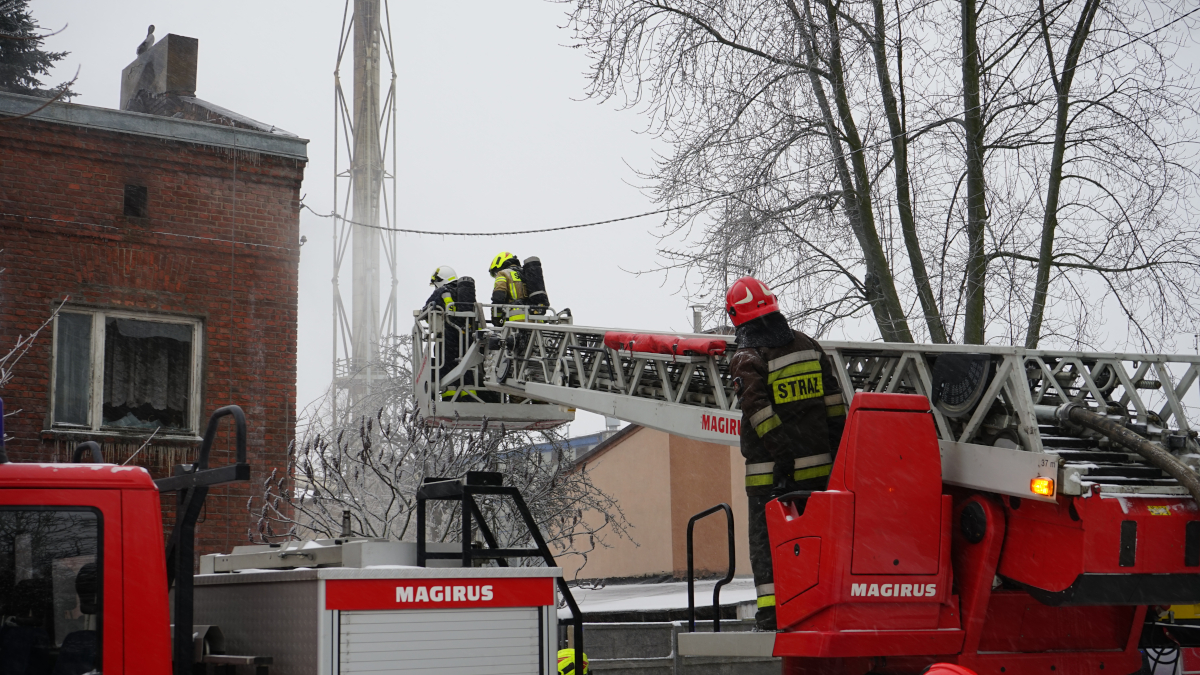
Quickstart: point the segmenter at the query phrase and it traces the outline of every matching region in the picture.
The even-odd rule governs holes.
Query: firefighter
[[[814,339],[791,329],[778,307],[777,300],[765,284],[751,277],[742,277],[731,286],[726,297],[726,311],[736,329],[736,351],[730,366],[742,413],[741,450],[745,459],[749,522],[749,548],[757,593],[756,627],[761,630],[776,630],[775,601],[770,547],[765,516],[765,505],[773,498],[797,490],[825,490],[845,420],[846,410],[830,359]]]
[[[526,285],[521,275],[521,265],[519,259],[514,255],[506,251],[494,257],[489,267],[489,273],[495,280],[490,302],[495,305],[528,305],[528,293]],[[493,312],[492,324],[498,327],[508,321],[524,321],[526,317],[524,308],[510,308],[506,310],[495,308]]]
[[[447,265],[443,265],[436,268],[430,278],[430,285],[435,288],[425,303],[425,308],[430,309],[436,308],[449,312],[456,311],[455,302],[459,281],[453,268]],[[465,324],[461,318],[446,316],[443,325],[444,335],[442,357],[442,364],[439,370],[439,376],[444,377],[455,367],[460,356],[460,338],[465,329]],[[443,392],[443,397],[453,397],[454,391]]]
[[[457,276],[453,268],[447,265],[443,265],[436,268],[431,276],[430,285],[435,288],[425,304],[425,308],[436,307],[449,311],[453,311],[452,307],[455,297],[455,292],[457,285]]]

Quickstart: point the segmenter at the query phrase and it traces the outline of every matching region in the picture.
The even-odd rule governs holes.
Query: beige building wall
[[[558,557],[568,578],[592,579],[665,575],[685,576],[687,567],[686,548],[687,523],[692,515],[720,503],[730,503],[734,514],[736,574],[750,575],[744,483],[744,462],[737,447],[695,441],[645,428],[632,428],[598,446],[592,456],[583,456],[581,464],[595,486],[616,500],[628,521],[631,540],[606,530],[602,543],[586,553],[586,566],[582,553],[591,546],[584,536],[577,539],[571,551]],[[698,575],[724,574],[728,563],[725,517],[718,512],[698,522],[695,529],[695,565]],[[594,526],[604,522],[599,514],[589,514],[588,523]]]
[[[612,446],[602,450],[585,463],[584,467],[594,485],[610,496],[618,503],[631,527],[628,531],[631,538],[619,536],[609,528],[602,535],[602,541],[586,554],[586,565],[583,555],[569,552],[558,557],[567,578],[599,578],[632,577],[670,572],[672,559],[670,457],[668,435],[652,429],[640,428]],[[591,545],[584,537],[571,548],[575,551],[586,551]],[[588,515],[589,524],[596,526],[604,521],[601,515],[593,513]]]
[[[734,513],[735,527],[735,545],[737,560],[736,575],[749,577],[752,573],[750,565],[748,535],[748,503],[745,491],[745,461],[738,446],[728,446],[730,469],[730,482],[731,506]]]

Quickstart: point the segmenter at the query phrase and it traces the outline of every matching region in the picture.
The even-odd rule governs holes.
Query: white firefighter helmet
[[[456,280],[456,273],[450,266],[442,265],[437,268],[432,274],[430,284],[436,288],[440,288],[448,282]]]

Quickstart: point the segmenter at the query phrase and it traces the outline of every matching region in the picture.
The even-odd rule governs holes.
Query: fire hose
[[[1200,475],[1177,459],[1173,454],[1159,444],[1151,441],[1128,429],[1120,422],[1091,411],[1085,406],[1075,403],[1066,403],[1055,410],[1054,416],[1058,421],[1076,425],[1092,430],[1108,438],[1113,442],[1141,455],[1150,464],[1177,480],[1191,495],[1200,505]]]

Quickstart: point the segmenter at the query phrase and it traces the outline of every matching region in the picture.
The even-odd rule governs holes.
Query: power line
[[[432,231],[389,227],[358,222],[342,217],[336,213],[322,214],[305,204],[301,204],[302,208],[307,209],[315,215],[322,218],[332,218],[350,224],[377,230],[402,233],[424,235],[475,237],[490,237],[542,233],[592,227],[637,219],[681,209],[688,206],[671,207],[638,214],[594,222],[532,230],[501,232],[483,232],[477,233]],[[725,195],[720,195],[709,198],[698,203],[717,199]]]

